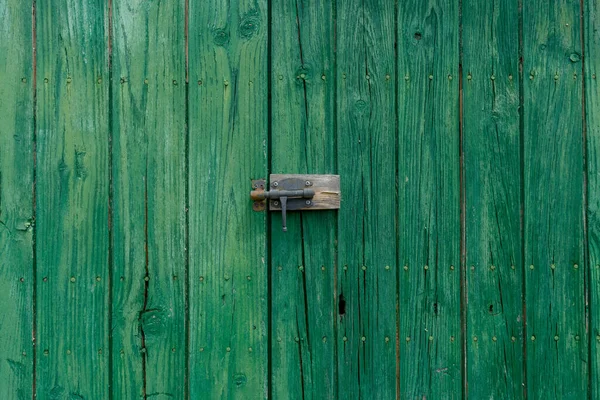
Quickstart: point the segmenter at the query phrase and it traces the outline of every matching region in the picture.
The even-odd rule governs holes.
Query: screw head
[[[273,202],[274,206],[279,206],[279,202],[277,201],[275,201]]]
[[[312,184],[312,182],[308,180],[305,182],[306,187],[307,186],[311,186]]]
[[[272,185],[274,187],[278,187],[279,183],[277,182],[273,182]]]
[[[306,200],[305,204],[306,202],[306,205],[311,205],[311,201],[310,200]]]

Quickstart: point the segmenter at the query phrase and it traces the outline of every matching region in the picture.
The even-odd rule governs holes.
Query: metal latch
[[[266,207],[266,201],[269,200],[269,211],[281,210],[283,232],[287,231],[286,220],[287,211],[339,209],[340,205],[340,181],[338,175],[293,175],[271,174],[270,179],[270,190],[266,190],[266,184],[265,179],[252,181],[253,187],[250,196],[254,203],[252,208],[256,211],[264,211]]]

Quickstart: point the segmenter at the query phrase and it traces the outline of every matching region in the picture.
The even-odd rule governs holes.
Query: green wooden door
[[[600,89],[595,75],[600,72],[600,1],[596,0],[405,0],[30,0],[0,0],[0,398],[5,399],[519,399],[600,399]],[[340,210],[290,212],[284,234],[280,212],[254,212],[249,195],[252,179],[269,178],[269,174],[336,174],[341,176],[342,201]]]

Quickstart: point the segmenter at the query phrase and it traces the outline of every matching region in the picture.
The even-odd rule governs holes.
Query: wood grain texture
[[[407,1],[399,3],[398,29],[399,113],[399,157],[398,180],[399,184],[400,330],[400,398],[438,398],[461,399],[461,392],[460,257],[459,101],[458,1]]]
[[[338,266],[337,283],[338,305],[338,385],[340,398],[377,398],[388,399],[397,397],[397,278],[396,223],[397,207],[396,174],[397,158],[396,150],[395,58],[396,24],[394,3],[387,1],[352,1],[337,2],[336,52],[337,56],[337,133],[338,171],[342,179],[342,191],[348,195],[343,198],[338,221]]]
[[[0,58],[0,263],[0,368],[0,398],[10,400],[32,398],[33,376],[33,345],[32,341],[33,315],[33,232],[34,226],[33,201],[33,68],[32,51],[33,45],[31,4],[22,1],[0,0]]]
[[[586,0],[584,12],[585,40],[585,97],[587,152],[587,214],[588,244],[589,258],[586,263],[589,270],[588,280],[589,296],[588,316],[589,314],[590,370],[591,398],[600,398],[600,344],[600,316],[599,312],[600,302],[600,86],[598,82],[598,76],[600,76],[600,53],[599,49],[600,41],[600,2],[596,0]]]
[[[271,289],[272,331],[272,398],[302,399],[315,398],[331,399],[336,397],[335,352],[335,255],[336,211],[308,211],[288,213],[288,232],[282,232],[281,212],[271,212]],[[299,1],[279,0],[272,2],[271,65],[272,125],[271,160],[272,172],[288,174],[330,174],[335,172],[336,164],[334,120],[335,67],[334,58],[334,23],[332,2],[319,0]]]
[[[66,398],[108,398],[109,379],[108,372],[109,346],[108,311],[108,211],[109,178],[108,161],[108,35],[106,2],[98,0],[40,0],[36,2],[37,50],[37,174],[36,186],[37,322],[36,342],[37,356],[36,396],[39,400]]]
[[[154,395],[184,399],[186,365],[185,330],[185,211],[186,163],[185,146],[186,132],[185,109],[186,105],[185,82],[185,4],[183,0],[164,2],[145,2],[130,0],[113,2],[113,46],[112,69],[113,81],[112,128],[113,242],[113,365],[112,388],[114,398],[145,398]]]
[[[253,212],[248,193],[251,189],[251,179],[267,178],[268,91],[267,64],[268,10],[266,0],[234,0],[227,3],[217,0],[190,2],[189,19],[189,182],[190,208],[189,212],[190,334],[190,397],[206,399],[247,398],[267,398],[267,373],[268,351],[266,213]]]
[[[473,0],[462,2],[463,61],[463,140],[466,213],[466,282],[467,286],[466,321],[466,350],[468,397],[476,399],[518,399],[523,397],[523,342],[522,283],[521,188],[519,91],[519,30],[514,27],[519,18],[518,3],[511,1],[484,2]]]
[[[588,384],[588,349],[586,327],[585,271],[584,266],[583,197],[582,88],[580,2],[567,0],[550,2],[539,0],[523,3],[524,43],[524,198],[527,342],[527,399],[586,399]]]

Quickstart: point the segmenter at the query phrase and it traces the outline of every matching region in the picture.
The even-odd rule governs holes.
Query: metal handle
[[[282,197],[301,198],[305,198],[310,199],[314,197],[315,191],[311,189],[300,189],[298,190],[275,190],[271,191],[257,190],[251,191],[250,196],[252,200],[257,201],[268,199],[281,199]]]
[[[253,201],[262,201],[268,199],[277,199],[281,206],[282,216],[282,228],[284,232],[287,232],[287,210],[288,198],[297,199],[308,199],[307,202],[315,196],[315,191],[312,189],[277,190],[267,191],[261,189],[251,191],[250,196]]]

